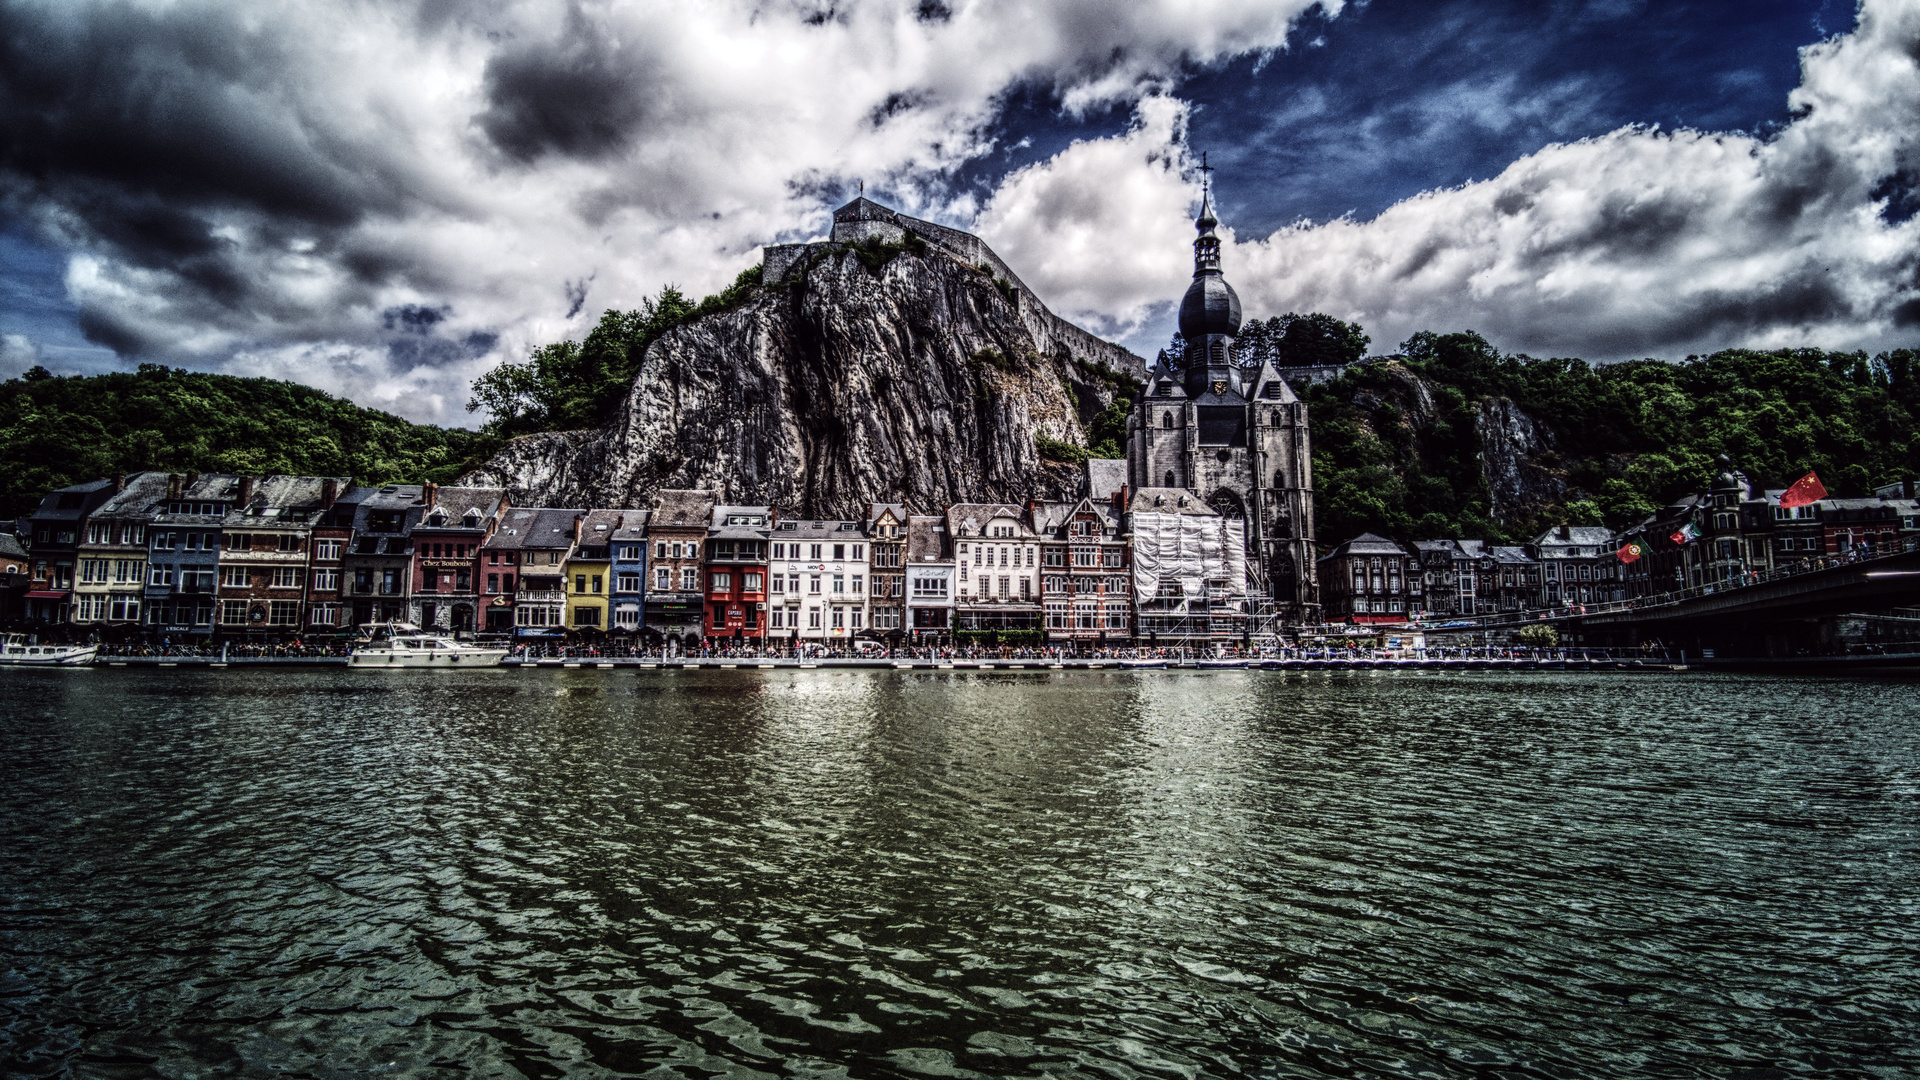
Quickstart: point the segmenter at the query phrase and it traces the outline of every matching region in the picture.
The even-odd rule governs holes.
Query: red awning
[[[68,590],[31,590],[24,595],[29,599],[65,599],[69,594]]]

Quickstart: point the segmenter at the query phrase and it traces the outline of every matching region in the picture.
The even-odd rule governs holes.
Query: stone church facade
[[[1179,328],[1185,343],[1183,356],[1162,358],[1149,369],[1147,384],[1129,416],[1127,449],[1129,481],[1137,499],[1155,489],[1191,492],[1224,518],[1244,521],[1248,591],[1264,611],[1294,624],[1319,621],[1308,410],[1270,363],[1236,364],[1231,344],[1243,321],[1239,299],[1221,273],[1217,221],[1208,190],[1196,226],[1194,278],[1179,307]]]

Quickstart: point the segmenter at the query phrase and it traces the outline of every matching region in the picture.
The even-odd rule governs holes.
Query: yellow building
[[[605,632],[609,626],[609,595],[611,591],[611,563],[610,542],[613,531],[618,528],[620,515],[618,511],[595,510],[589,512],[581,522],[578,540],[566,565],[565,583],[566,605],[566,629],[578,632]]]

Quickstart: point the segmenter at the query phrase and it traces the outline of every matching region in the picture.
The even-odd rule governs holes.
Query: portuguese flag
[[[1677,545],[1683,545],[1698,538],[1699,533],[1695,524],[1691,520],[1671,535],[1670,539]]]
[[[1618,550],[1618,557],[1624,563],[1632,563],[1647,554],[1648,550],[1646,543],[1643,539],[1631,539]]]
[[[1825,498],[1828,494],[1815,473],[1811,471],[1792,485],[1782,495],[1779,504],[1784,510],[1811,504]]]

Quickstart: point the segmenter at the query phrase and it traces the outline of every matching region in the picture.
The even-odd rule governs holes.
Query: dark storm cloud
[[[576,4],[570,7],[561,33],[551,39],[513,44],[490,59],[483,78],[488,107],[475,118],[495,146],[514,159],[528,163],[550,153],[589,161],[624,151],[644,132],[651,102],[670,92],[667,87],[649,84],[649,59],[633,38],[601,25]]]

